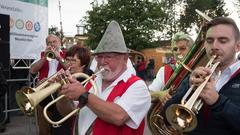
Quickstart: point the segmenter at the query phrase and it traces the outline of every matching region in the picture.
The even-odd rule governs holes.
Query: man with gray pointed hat
[[[127,68],[128,52],[124,39],[122,32],[119,25],[116,21],[112,21],[107,28],[98,46],[94,52],[95,57],[97,62],[97,69],[105,69],[100,74],[96,75],[95,81],[98,89],[97,94],[93,94],[93,87],[89,86],[85,88],[78,81],[74,79],[69,78],[70,84],[64,85],[61,90],[61,93],[65,95],[69,98],[73,100],[78,100],[81,107],[82,107],[78,118],[78,134],[81,135],[91,132],[95,135],[142,135],[144,130],[144,118],[150,106],[151,101],[147,86],[143,80],[136,76],[132,74],[130,70]]]

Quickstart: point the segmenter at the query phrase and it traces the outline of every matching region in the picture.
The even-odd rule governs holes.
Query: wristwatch
[[[87,91],[85,92],[79,96],[78,100],[79,102],[80,107],[84,107],[88,102],[88,95],[91,94]]]

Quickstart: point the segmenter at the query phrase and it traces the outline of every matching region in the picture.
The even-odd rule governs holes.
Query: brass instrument
[[[53,92],[50,91],[49,84],[48,80],[52,80],[50,79],[57,77],[58,73],[64,70],[61,70],[50,77],[35,88],[28,87],[24,87],[17,91],[15,95],[17,103],[20,108],[21,111],[25,114],[29,116],[32,115],[37,105],[44,99],[52,93],[53,93],[56,91],[56,85],[61,85],[58,83],[54,83],[50,86],[55,88]],[[42,91],[43,90],[45,91]]]
[[[167,93],[170,95],[174,95],[175,92],[178,87],[182,81],[190,72],[190,70],[188,68],[192,69],[193,69],[198,65],[204,65],[206,59],[205,50],[202,38],[203,34],[204,36],[204,31],[200,31],[197,38],[187,54],[184,58],[182,62],[177,66],[170,78],[163,89],[162,94],[163,96]],[[172,127],[166,126],[164,118],[161,114],[164,104],[161,100],[158,100],[154,102],[153,101],[151,107],[148,112],[147,118],[148,126],[153,135],[177,135],[182,134],[182,133]],[[187,68],[184,67],[189,67]]]
[[[202,17],[209,22],[210,21],[213,19],[211,18],[199,10],[197,9],[194,10]]]
[[[16,99],[17,103],[20,108],[20,110],[29,116],[32,115],[37,105],[46,98],[50,95],[55,92],[63,85],[69,82],[68,81],[66,77],[67,76],[61,76],[63,74],[60,74],[61,77],[61,80],[57,82],[51,83],[47,81],[58,76],[60,71],[58,72],[49,78],[41,84],[35,88],[25,87],[24,87],[16,92]],[[93,76],[89,77],[89,76],[83,73],[76,73],[71,76],[77,77],[75,78],[83,77],[87,78],[84,82],[90,81],[93,85],[93,79],[92,81]],[[105,70],[102,67],[102,69],[98,71],[95,75],[100,73]],[[94,84],[93,86],[95,90],[94,94],[95,93],[97,92],[96,86]],[[58,98],[63,97],[64,97],[63,95]]]
[[[44,114],[44,116],[48,122],[52,124],[53,126],[57,126],[59,125],[74,115],[80,111],[80,108],[77,108],[75,109],[63,118],[61,120],[57,121],[53,121],[48,117],[47,110],[49,107],[61,99],[65,97],[65,95],[62,95],[60,96],[46,105],[44,108],[43,112]],[[78,77],[81,77],[86,79],[82,82],[81,83],[81,84],[85,84],[86,82],[90,81],[90,83],[91,83],[94,90],[94,93],[96,96],[97,92],[97,88],[93,80],[92,80],[94,76],[95,76],[105,70],[103,69],[105,68],[101,68],[99,71],[92,76],[90,77],[86,74],[82,73],[78,73],[74,74]]]
[[[56,58],[55,54],[51,49],[49,52],[48,50],[45,54],[46,59],[49,61],[50,61]]]
[[[192,71],[188,69],[194,69],[196,66],[201,65],[205,65],[206,63],[205,59],[206,60],[207,58],[205,54],[205,50],[203,42],[203,37],[205,34],[203,30],[204,26],[202,26],[202,28],[195,41],[188,53],[176,68],[170,78],[167,82],[161,93],[155,97],[151,97],[156,99],[158,98],[162,95],[164,96],[167,92],[170,96],[174,95],[178,87],[182,81],[182,80]],[[161,114],[164,104],[161,99],[159,100],[155,100],[152,104],[148,112],[147,116],[147,120],[148,126],[153,135],[178,135],[183,133],[171,126],[166,126],[164,118]],[[199,15],[204,17],[204,19],[206,15],[203,16],[203,13],[199,14]],[[198,13],[200,12],[195,11]]]
[[[206,77],[205,78],[204,82],[197,87],[193,85],[191,86],[184,96],[181,101],[181,104],[173,104],[166,109],[166,116],[167,120],[173,127],[182,132],[187,132],[191,131],[196,128],[197,124],[197,120],[196,115],[201,108],[203,104],[201,98],[200,100],[199,96],[203,89],[204,88],[211,77],[213,73],[216,69],[220,62],[213,63],[213,62],[216,57],[217,56],[215,56],[211,58],[207,64],[206,67],[211,68],[211,74]],[[188,101],[186,100],[187,98],[188,100]]]

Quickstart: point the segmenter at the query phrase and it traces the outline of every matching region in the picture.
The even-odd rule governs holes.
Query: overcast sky
[[[77,34],[77,31],[76,24],[78,24],[80,19],[82,19],[82,17],[86,15],[86,11],[91,9],[91,7],[90,3],[94,1],[92,0],[60,0],[61,6],[61,15],[63,27],[63,31],[65,35],[73,35]],[[49,0],[48,7],[49,27],[54,26],[56,26],[60,28],[60,21],[59,16],[60,18],[59,9],[59,0]],[[227,8],[230,12],[231,15],[229,16],[232,18],[238,23],[238,27],[240,28],[240,20],[235,10],[236,10],[236,8],[233,3],[234,0],[225,0],[227,3]]]
[[[76,24],[78,24],[80,19],[82,19],[82,17],[86,15],[86,11],[91,9],[91,5],[89,4],[94,0],[60,0],[61,6],[61,15],[63,27],[63,31],[65,35],[75,35],[77,32]],[[60,21],[59,4],[58,0],[49,0],[48,3],[48,19],[49,21],[48,26],[51,27],[52,25],[60,28]]]

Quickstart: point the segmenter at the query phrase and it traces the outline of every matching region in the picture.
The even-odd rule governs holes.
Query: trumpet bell
[[[17,103],[20,108],[20,110],[22,110],[25,114],[30,116],[31,115],[33,114],[34,110],[34,108],[33,101],[31,101],[28,95],[30,95],[30,94],[35,92],[32,88],[28,87],[23,87],[22,89],[16,92],[16,95],[15,93]]]
[[[56,57],[53,51],[48,51],[45,56],[48,61],[50,61],[56,58]]]
[[[196,128],[197,124],[197,118],[195,114],[192,110],[190,110],[184,106],[180,104],[173,104],[167,108],[166,113],[166,117],[168,122],[174,127],[178,130],[182,132],[187,132],[191,131]]]

